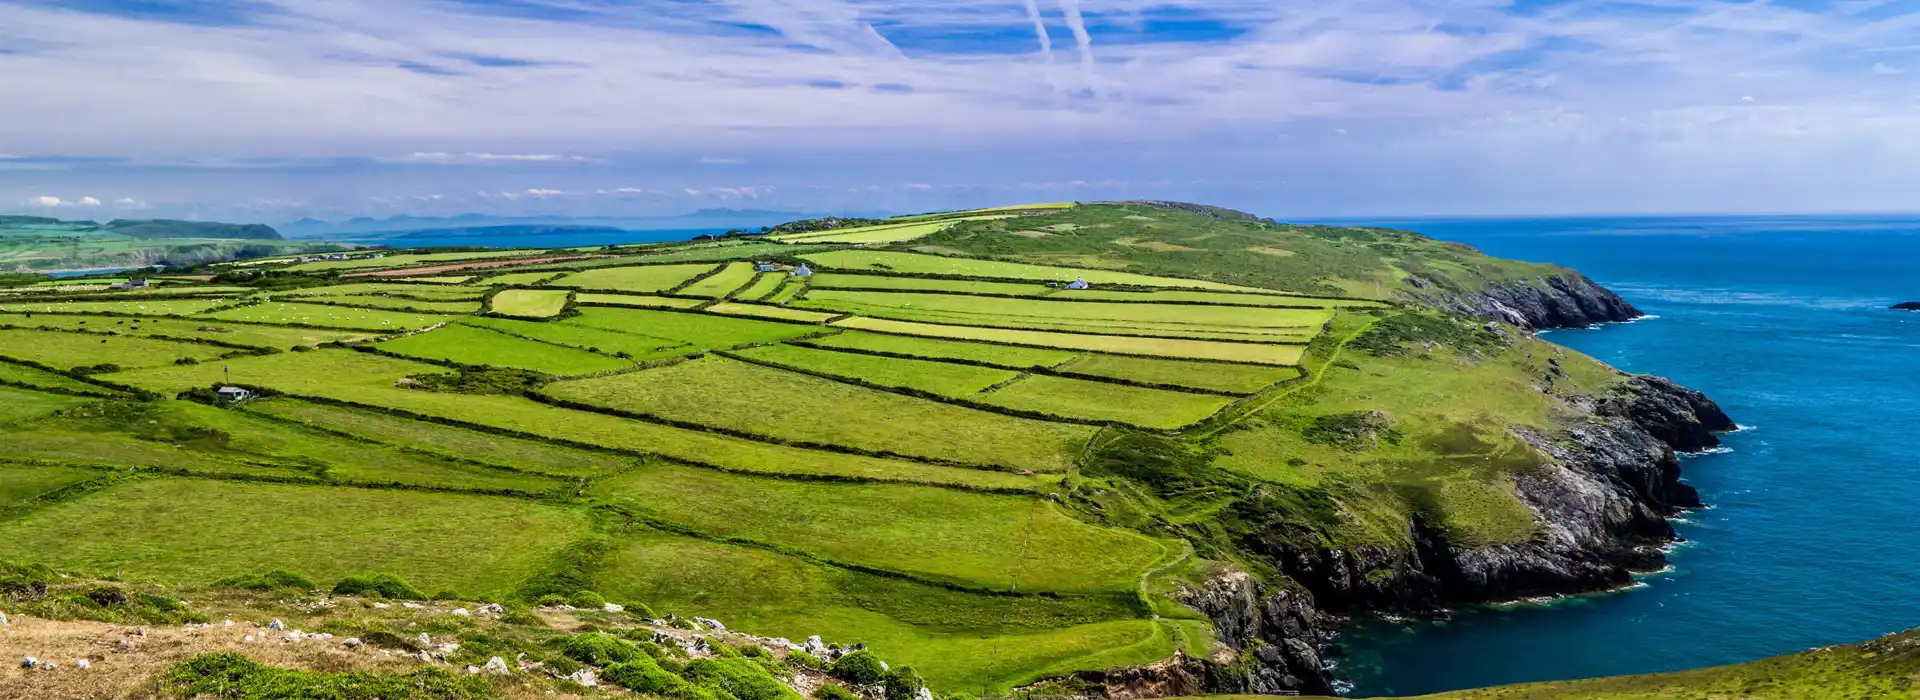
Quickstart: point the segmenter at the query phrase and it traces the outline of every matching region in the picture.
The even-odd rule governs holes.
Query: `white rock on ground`
[[[726,631],[726,627],[718,621],[709,618],[695,617],[693,619],[695,623],[712,629],[718,631]]]
[[[466,668],[466,673],[469,675],[475,675],[479,674],[481,669],[479,667],[472,665],[468,665]]]
[[[284,623],[280,619],[275,619],[269,623],[268,628],[276,631],[285,629]]]
[[[592,688],[597,686],[597,676],[595,672],[592,668],[583,668],[568,676],[568,679],[573,681],[585,687]]]
[[[510,675],[512,671],[501,657],[493,656],[488,661],[485,668],[486,672],[492,675]]]
[[[416,641],[416,645],[424,649],[432,646],[431,637],[425,632],[420,633]]]
[[[91,668],[91,664],[89,660],[84,658],[76,660],[75,665],[76,668],[82,670],[87,670]]]
[[[362,644],[362,640],[355,637],[350,637],[343,640],[343,644],[348,648],[359,648]]]
[[[370,605],[375,609],[388,609],[392,607],[390,604],[382,602],[374,602]]]
[[[504,614],[504,607],[497,603],[491,603],[481,606],[479,612],[492,615],[500,615]]]
[[[609,602],[602,607],[605,612],[624,612],[624,606]]]
[[[935,700],[929,688],[923,686],[916,692],[914,700]]]
[[[471,612],[465,608],[456,608],[451,611],[451,615],[466,617],[471,617]]]
[[[5,629],[8,625],[8,619],[4,612],[0,612],[0,629]]]

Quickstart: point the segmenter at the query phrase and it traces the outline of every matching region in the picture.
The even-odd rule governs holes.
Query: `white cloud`
[[[613,190],[617,194],[644,194],[647,192],[644,188],[628,187],[623,187]]]
[[[705,165],[742,165],[747,163],[745,159],[718,157],[701,157],[695,162]]]
[[[63,206],[65,203],[61,198],[52,196],[37,196],[27,201],[28,206],[49,207],[56,207]]]
[[[101,205],[101,201],[95,197],[89,196],[84,196],[74,203],[77,206],[88,207],[92,207]]]
[[[24,203],[28,206],[47,208],[76,207],[96,207],[102,204],[100,199],[90,196],[83,196],[74,200],[68,200],[55,196],[42,195],[30,198]]]
[[[526,195],[538,197],[548,197],[566,194],[563,190],[539,188],[530,188],[525,191]]]
[[[145,202],[132,198],[120,198],[113,201],[115,207],[123,209],[144,209],[148,206]]]
[[[404,156],[380,159],[386,162],[445,164],[529,163],[581,163],[590,162],[594,159],[582,156],[557,154],[506,154],[479,152],[452,153],[444,152],[415,152]]]

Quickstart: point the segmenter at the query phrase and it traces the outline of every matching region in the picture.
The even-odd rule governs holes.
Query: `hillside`
[[[103,225],[88,221],[71,222],[41,217],[0,216],[0,271],[24,272],[103,268],[124,268],[163,264],[194,265],[265,256],[342,250],[351,247],[339,244],[283,241],[278,233],[268,226],[168,220],[116,220]]]
[[[1631,315],[1628,305],[1563,267],[1502,261],[1403,232],[1285,226],[1196,205],[1058,203],[799,227],[764,237],[553,251],[390,252],[340,261],[248,260],[213,277],[136,291],[27,288],[0,294],[0,485],[0,557],[165,589],[204,590],[229,577],[285,568],[324,589],[377,572],[459,600],[527,606],[570,596],[717,620],[749,634],[860,645],[916,672],[940,696],[1027,691],[1113,698],[1231,692],[1332,692],[1321,644],[1348,613],[1434,614],[1456,604],[1613,588],[1662,565],[1670,515],[1700,502],[1679,479],[1675,451],[1708,448],[1732,422],[1705,397],[1657,378],[1629,376],[1528,334],[1526,327]]]

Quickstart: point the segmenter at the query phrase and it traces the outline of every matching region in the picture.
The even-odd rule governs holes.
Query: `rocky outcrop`
[[[1580,274],[1569,270],[1559,274],[1524,280],[1494,282],[1474,291],[1460,291],[1443,288],[1419,277],[1410,277],[1407,281],[1414,288],[1417,301],[1439,308],[1481,318],[1509,323],[1530,330],[1587,327],[1598,323],[1628,321],[1645,315],[1620,296]]]
[[[1890,307],[1893,310],[1920,311],[1920,301],[1911,301],[1896,304]]]

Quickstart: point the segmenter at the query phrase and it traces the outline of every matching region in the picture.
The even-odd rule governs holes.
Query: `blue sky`
[[[0,210],[84,218],[175,216],[278,222],[306,216],[486,213],[667,214],[708,207],[911,211],[1028,201],[1163,198],[1225,204],[1277,216],[1765,211],[1913,210],[1920,172],[1920,0],[1206,0],[0,0]]]

